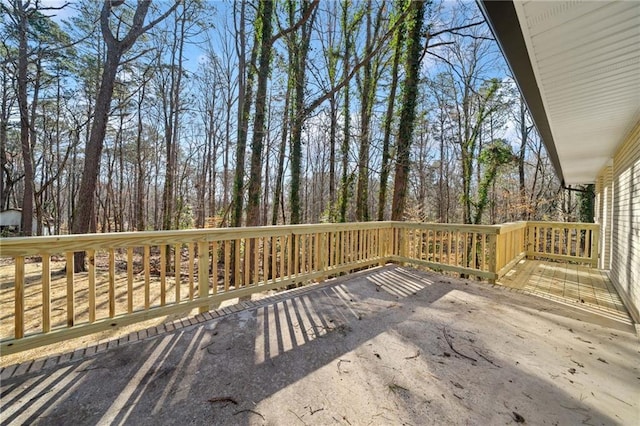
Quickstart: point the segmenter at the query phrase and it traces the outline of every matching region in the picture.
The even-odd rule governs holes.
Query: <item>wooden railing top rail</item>
[[[189,243],[200,241],[212,242],[243,238],[269,237],[290,234],[297,235],[315,232],[391,228],[429,229],[443,231],[476,232],[491,235],[499,235],[529,226],[575,228],[596,230],[600,225],[591,223],[573,222],[520,221],[495,225],[477,225],[384,221],[380,222],[337,223],[289,225],[212,229],[211,228],[161,231],[146,231],[111,233],[5,238],[0,241],[0,257],[30,256],[44,254],[53,254],[72,251],[80,251],[90,247],[94,249],[102,249],[136,247],[143,245],[153,245]]]
[[[600,225],[596,223],[578,222],[562,222],[540,221],[527,221],[526,224],[530,226],[552,227],[565,228],[572,228],[589,229],[594,230],[599,229]]]
[[[30,256],[44,254],[53,254],[65,252],[82,251],[88,248],[99,250],[115,248],[137,247],[147,245],[179,244],[183,243],[223,241],[241,238],[253,238],[278,236],[286,234],[300,235],[301,234],[356,230],[389,228],[393,226],[393,222],[358,222],[356,223],[336,223],[289,225],[212,229],[211,228],[161,231],[146,231],[88,234],[79,234],[52,236],[7,238],[0,240],[0,257]]]
[[[516,222],[511,222],[493,225],[458,224],[411,222],[386,222],[397,228],[431,229],[450,231],[473,232],[481,233],[490,235],[494,234],[498,235],[515,230],[524,228],[531,222],[523,221]]]
[[[391,224],[391,226],[398,228],[425,229],[432,229],[448,231],[475,232],[487,234],[499,234],[501,225],[483,225],[461,224],[430,223],[418,222],[386,222]]]
[[[212,229],[213,228],[162,231],[146,231],[111,233],[62,235],[57,236],[25,237],[7,238],[0,240],[0,257],[27,256],[85,250],[89,246],[93,249],[102,249],[136,247],[143,245],[179,244],[201,241],[221,241],[239,238],[247,238],[268,237],[289,234],[295,235],[316,232],[388,228],[392,227],[397,228],[430,229],[444,231],[474,232],[499,235],[529,226],[566,227],[585,229],[598,229],[598,224],[571,222],[520,221],[495,225],[478,225],[385,221],[381,222],[337,223],[290,225]]]

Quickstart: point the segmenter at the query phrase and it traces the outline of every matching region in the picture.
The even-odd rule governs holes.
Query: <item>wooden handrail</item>
[[[356,223],[337,223],[269,226],[214,229],[213,228],[160,231],[145,231],[91,234],[4,238],[0,243],[0,257],[32,256],[43,254],[54,254],[64,251],[85,251],[89,247],[96,249],[135,247],[146,245],[157,245],[178,243],[182,244],[203,240],[209,242],[231,240],[238,238],[252,238],[277,236],[285,234],[301,235],[316,232],[320,232],[365,229],[378,229],[382,227],[391,227],[394,222],[360,222]]]
[[[483,225],[461,224],[428,223],[418,222],[385,222],[391,224],[394,228],[409,229],[423,229],[452,231],[475,232],[486,234],[499,234],[502,225]]]
[[[11,238],[0,240],[0,257],[12,259],[15,273],[0,284],[14,287],[0,302],[4,314],[0,322],[0,352],[7,354],[153,318],[177,313],[185,314],[196,307],[202,313],[226,300],[291,285],[312,282],[360,269],[381,265],[391,261],[495,281],[525,256],[541,256],[567,260],[582,260],[595,265],[593,256],[597,256],[597,225],[541,222],[517,222],[498,225],[474,225],[396,222],[290,225],[261,227],[159,231]],[[577,254],[541,251],[551,240],[539,232],[544,229],[553,229],[552,235],[558,234],[578,236],[583,244]],[[87,252],[88,272],[74,273],[74,252]],[[64,274],[55,273],[64,267]]]

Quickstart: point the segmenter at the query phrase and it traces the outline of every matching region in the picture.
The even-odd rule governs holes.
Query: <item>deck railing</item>
[[[493,226],[410,223],[406,222],[370,222],[364,223],[307,225],[76,235],[3,239],[0,243],[0,260],[3,271],[11,270],[0,274],[0,353],[8,354],[150,319],[174,314],[185,315],[195,307],[204,312],[226,300],[293,285],[320,281],[329,277],[390,262],[399,262],[496,281],[526,255],[550,254],[526,248],[543,248],[543,237],[538,237],[542,224],[522,222]],[[87,251],[87,271],[74,273],[74,252]],[[569,251],[572,260],[594,253],[590,250]],[[585,229],[584,225],[563,224],[570,229]],[[578,235],[574,230],[565,235]],[[590,241],[598,241],[589,233]]]
[[[590,223],[535,222],[531,221],[527,223],[528,244],[527,249],[527,257],[534,257],[590,264],[593,268],[597,266],[599,251],[599,225]]]
[[[393,231],[394,239],[394,245],[390,260],[396,262],[408,263],[427,267],[439,271],[448,271],[468,275],[472,275],[491,280],[496,278],[496,270],[494,254],[497,234],[499,230],[499,226],[482,226],[453,224],[407,223],[395,223]]]
[[[498,279],[503,276],[517,264],[522,259],[526,256],[527,222],[516,222],[500,225],[495,247],[496,253],[496,270]]]

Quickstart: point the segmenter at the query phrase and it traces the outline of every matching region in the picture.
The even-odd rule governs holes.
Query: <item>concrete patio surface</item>
[[[477,282],[456,279],[403,267],[387,266],[275,295],[247,308],[215,318],[207,314],[178,328],[166,327],[162,333],[77,357],[70,353],[19,372],[20,366],[2,370],[0,424],[86,425],[105,424],[162,425],[169,424],[308,425],[341,424],[345,425],[536,424],[634,425],[640,418],[640,343],[632,325],[560,303]]]

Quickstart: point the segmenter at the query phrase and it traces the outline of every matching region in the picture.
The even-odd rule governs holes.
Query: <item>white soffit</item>
[[[553,137],[566,185],[593,183],[598,173],[615,152],[633,126],[640,118],[640,1],[513,1]]]

